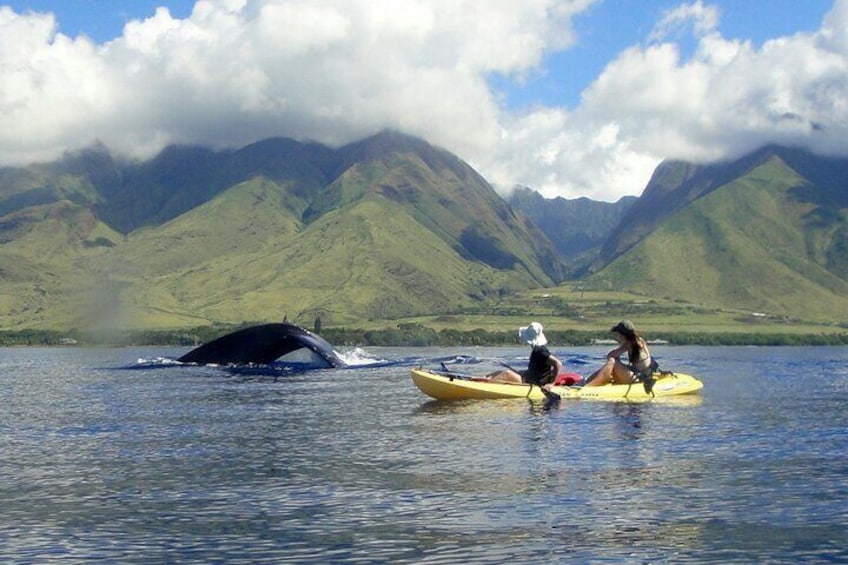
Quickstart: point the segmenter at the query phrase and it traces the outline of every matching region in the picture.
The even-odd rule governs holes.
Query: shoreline
[[[149,330],[101,332],[94,334],[77,331],[35,330],[0,330],[0,347],[107,347],[152,346],[173,347],[196,346],[244,326],[233,325],[176,330]],[[326,328],[318,333],[334,346],[341,347],[395,346],[404,347],[509,346],[517,345],[514,331],[436,329],[417,325],[405,325],[392,328],[370,329]],[[848,346],[848,331],[843,330],[830,333],[793,332],[784,327],[781,332],[735,330],[707,331],[651,330],[648,334],[648,344],[670,346],[694,345],[705,346]],[[546,329],[549,341],[563,347],[574,346],[603,346],[615,344],[608,337],[608,330],[566,330]]]

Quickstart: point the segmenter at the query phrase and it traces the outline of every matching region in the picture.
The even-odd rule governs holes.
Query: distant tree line
[[[449,329],[437,330],[415,324],[403,324],[393,328],[374,330],[361,330],[338,328],[324,330],[322,336],[334,345],[357,346],[507,346],[520,344],[513,329],[497,332],[480,329],[465,331]],[[788,346],[812,345],[823,346],[848,345],[848,333],[834,334],[785,334],[718,332],[714,333],[684,332],[652,332],[649,337],[653,340],[662,341],[672,345],[731,346],[739,345]],[[600,340],[609,340],[609,333],[605,331],[567,330],[545,330],[550,343],[556,346],[589,346]]]
[[[438,330],[418,324],[400,324],[392,328],[374,329],[325,328],[319,333],[334,346],[386,346],[409,347],[497,346],[520,345],[514,330],[492,331],[482,329],[466,330],[444,329]],[[70,346],[85,345],[194,346],[251,324],[206,326],[185,330],[155,330],[91,334],[79,331],[30,330],[0,331],[0,346]],[[825,346],[848,345],[848,332],[836,334],[815,334],[711,332],[651,332],[650,338],[673,345],[725,346],[744,345],[775,346]],[[557,347],[593,345],[597,340],[609,340],[609,333],[604,331],[570,330],[545,330],[549,341]],[[320,321],[316,320],[315,329],[320,329]]]

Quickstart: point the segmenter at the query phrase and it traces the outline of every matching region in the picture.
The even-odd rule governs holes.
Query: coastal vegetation
[[[561,346],[587,346],[609,340],[609,328],[622,317],[633,320],[642,334],[651,341],[679,345],[848,345],[848,324],[825,323],[739,310],[710,309],[677,300],[654,299],[632,293],[591,289],[580,285],[563,285],[553,289],[542,289],[512,295],[488,307],[471,309],[450,314],[438,314],[389,320],[363,320],[358,324],[331,325],[319,317],[283,316],[279,321],[287,321],[317,332],[335,346],[517,346],[516,329],[534,320],[542,323],[551,342]],[[248,325],[264,323],[269,320],[255,320],[236,324],[221,323],[180,328],[97,331],[77,330],[38,330],[0,331],[0,345],[117,345],[194,346]]]
[[[515,331],[465,330],[436,329],[414,324],[402,324],[393,328],[363,329],[333,328],[322,333],[323,337],[336,346],[381,347],[410,347],[509,346],[516,345]],[[190,346],[219,337],[238,327],[234,326],[211,331],[207,326],[182,331],[152,330],[119,333],[109,336],[40,330],[0,331],[0,346],[160,346],[165,347]],[[812,333],[734,331],[714,332],[661,332],[651,334],[652,342],[668,345],[733,346],[848,346],[848,332]],[[587,346],[605,343],[609,336],[606,332],[589,330],[548,330],[548,338],[555,347]]]

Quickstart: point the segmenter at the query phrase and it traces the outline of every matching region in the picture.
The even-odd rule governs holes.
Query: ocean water
[[[697,375],[706,385],[698,398],[640,404],[564,400],[557,408],[526,400],[441,403],[429,400],[410,382],[410,368],[455,359],[470,371],[497,357],[521,364],[523,349],[379,349],[343,353],[362,362],[355,368],[286,372],[183,366],[169,362],[185,349],[127,348],[114,349],[0,348],[0,563],[657,563],[848,563],[848,348],[713,348],[654,346],[663,367]],[[601,363],[604,348],[552,348],[569,369],[586,375]]]

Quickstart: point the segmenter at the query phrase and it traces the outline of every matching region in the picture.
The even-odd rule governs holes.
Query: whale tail
[[[311,350],[331,367],[346,367],[347,365],[340,357],[331,344],[319,336],[301,327],[287,323],[269,323],[241,329],[206,343],[192,350],[178,359],[179,362],[202,364],[246,364],[250,363],[269,364],[288,353],[304,348]]]

